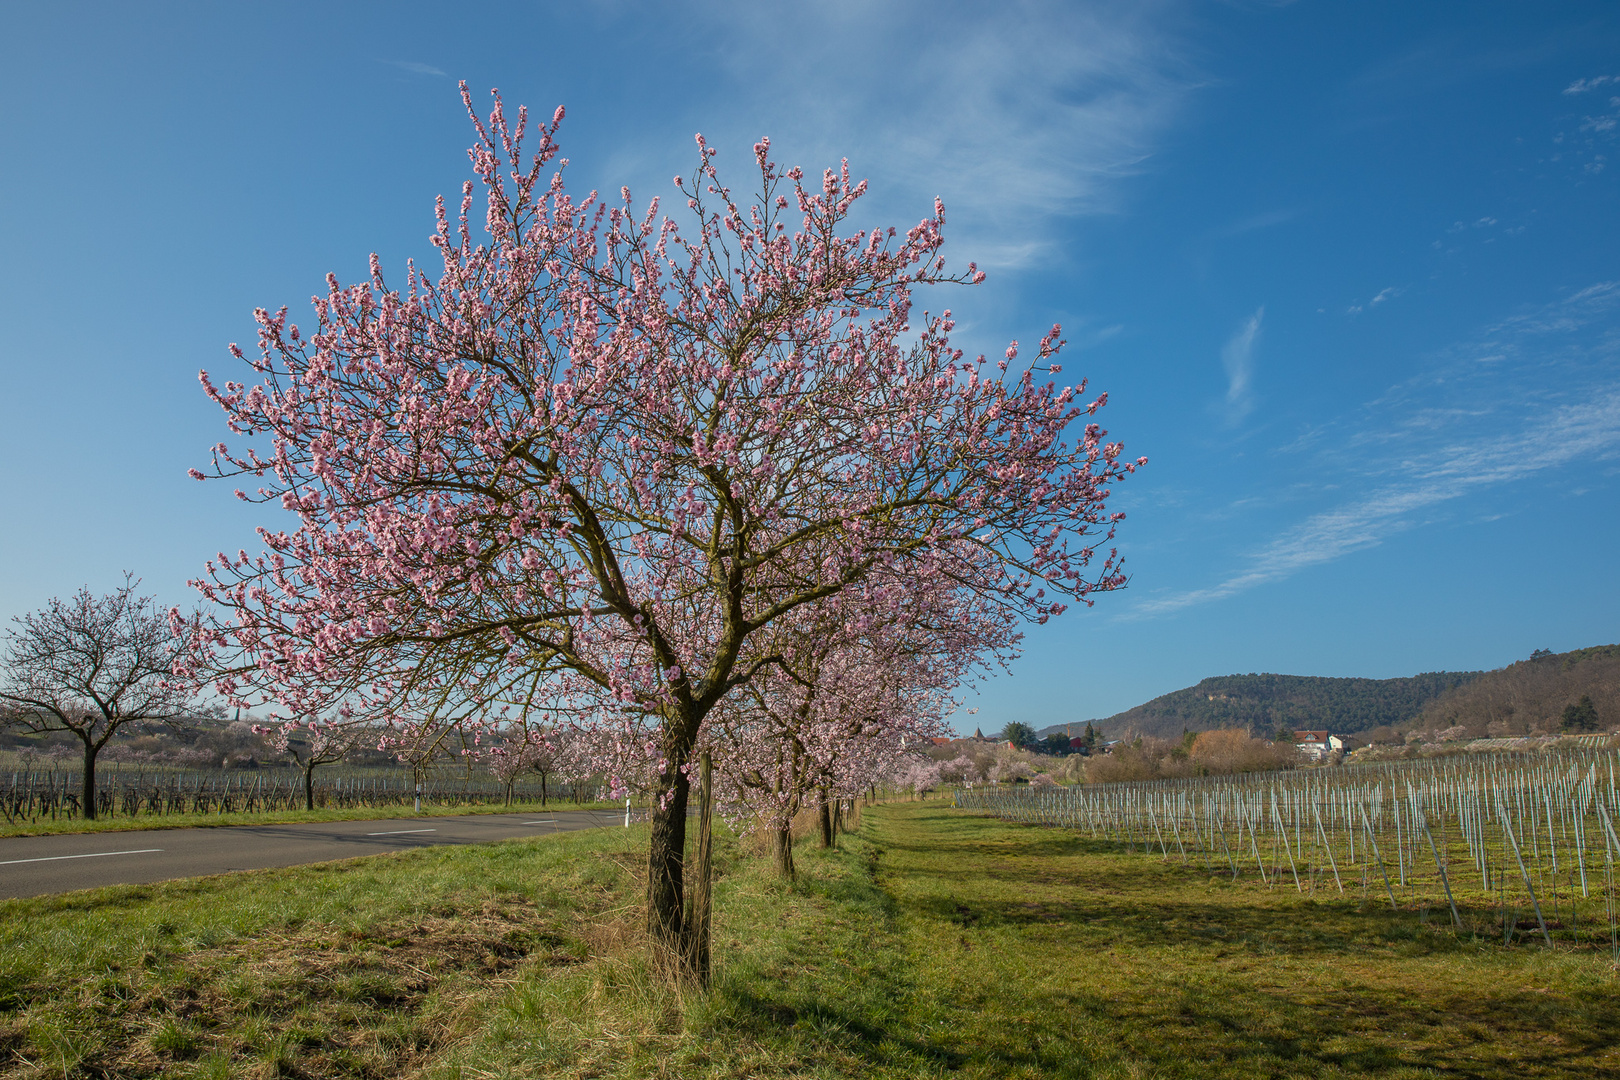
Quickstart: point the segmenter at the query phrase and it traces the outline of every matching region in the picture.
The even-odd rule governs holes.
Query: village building
[[[1343,750],[1344,746],[1343,740],[1337,736],[1332,735],[1326,730],[1296,730],[1293,734],[1293,741],[1299,751],[1310,760],[1319,761],[1334,752]]]

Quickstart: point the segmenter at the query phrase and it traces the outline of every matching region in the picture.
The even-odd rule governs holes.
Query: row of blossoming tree
[[[714,763],[712,791],[780,837],[801,807],[861,789],[932,733],[964,677],[1012,657],[1021,625],[1122,585],[1109,487],[1136,467],[1090,418],[1106,400],[1057,383],[1058,328],[1027,357],[969,358],[951,344],[952,316],[914,310],[916,287],[981,282],[977,267],[953,274],[941,256],[943,205],[908,230],[854,228],[850,215],[867,186],[831,169],[815,184],[756,145],[757,190],[745,199],[726,187],[701,136],[695,171],[674,181],[683,214],[664,215],[660,202],[570,195],[556,138],[563,111],[531,131],[526,114],[479,116],[461,88],[478,137],[458,208],[436,207],[436,273],[409,264],[401,287],[389,287],[374,255],[369,281],[345,286],[329,275],[308,332],[277,311],[259,310],[257,348],[232,350],[252,371],[245,381],[202,382],[244,444],[215,446],[212,475],[238,478],[238,497],[281,506],[291,521],[260,529],[261,554],[218,555],[197,585],[217,614],[185,626],[195,645],[186,671],[242,704],[268,704],[296,724],[388,724],[402,746],[425,748],[450,729],[588,733],[616,787],[644,783],[652,800],[647,923],[661,955],[702,979],[707,950],[683,901],[688,801],[700,757]]]

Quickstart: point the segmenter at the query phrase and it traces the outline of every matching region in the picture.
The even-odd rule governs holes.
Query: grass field
[[[439,806],[426,804],[418,815],[411,806],[360,807],[348,809],[285,810],[254,812],[115,815],[91,821],[75,818],[43,819],[10,823],[0,822],[0,837],[156,830],[186,828],[427,817],[585,810],[623,811],[623,803],[603,802],[574,803],[552,799],[543,807],[539,801],[514,801],[511,805],[483,804]]]
[[[891,1077],[1616,1076],[1620,995],[1607,950],[1500,944],[1366,902],[1240,884],[1063,832],[969,816],[936,802],[868,807],[860,830],[833,853],[801,851],[799,884],[787,888],[728,836],[718,847],[715,988],[680,996],[649,976],[640,939],[643,826],[476,847],[433,849],[313,867],[0,903],[0,1076]]]

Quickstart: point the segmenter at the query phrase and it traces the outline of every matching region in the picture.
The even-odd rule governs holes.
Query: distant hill
[[[1109,739],[1128,734],[1175,738],[1184,732],[1237,726],[1266,736],[1285,725],[1295,729],[1328,729],[1337,734],[1356,734],[1412,722],[1437,700],[1480,677],[1479,672],[1439,672],[1394,679],[1343,678],[1270,674],[1231,675],[1208,678],[1191,687],[1173,692],[1104,719],[1092,721]],[[1054,725],[1039,734],[1061,731],[1074,725]]]
[[[1513,736],[1558,730],[1564,710],[1585,695],[1593,701],[1601,729],[1610,730],[1620,725],[1620,645],[1601,645],[1559,654],[1539,651],[1530,658],[1484,674],[1428,702],[1414,726],[1423,731],[1439,731],[1461,726],[1464,730],[1449,737]]]
[[[1108,739],[1133,734],[1177,739],[1183,732],[1237,726],[1265,736],[1285,726],[1296,729],[1327,729],[1338,735],[1363,735],[1385,728],[1447,734],[1445,738],[1521,735],[1558,730],[1564,710],[1584,696],[1592,700],[1602,730],[1620,728],[1620,645],[1601,645],[1558,654],[1540,649],[1529,658],[1489,672],[1438,672],[1393,679],[1340,678],[1270,674],[1229,675],[1211,678],[1093,723]],[[1070,729],[1083,730],[1084,722],[1042,728],[1041,736]]]

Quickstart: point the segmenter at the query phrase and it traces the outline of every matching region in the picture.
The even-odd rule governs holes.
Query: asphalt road
[[[0,898],[20,898],[116,884],[137,884],[235,871],[290,866],[399,851],[428,846],[477,843],[623,824],[623,811],[543,811],[538,813],[477,815],[251,826],[234,826],[0,838]]]

